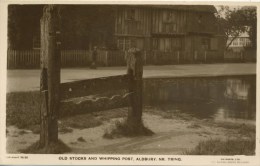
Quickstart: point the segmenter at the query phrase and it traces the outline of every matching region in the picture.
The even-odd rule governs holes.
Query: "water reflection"
[[[232,99],[238,99],[247,100],[248,96],[248,92],[250,85],[243,81],[244,80],[238,79],[227,79],[226,89],[225,94],[226,97]]]
[[[172,108],[180,110],[188,113],[199,118],[209,118],[226,120],[229,119],[234,119],[255,120],[256,116],[256,81],[255,76],[230,76],[228,77],[200,78],[186,78],[164,79],[152,79],[145,81],[144,87],[145,91],[144,95],[145,103],[148,105],[153,105],[162,107],[166,107],[170,105]]]

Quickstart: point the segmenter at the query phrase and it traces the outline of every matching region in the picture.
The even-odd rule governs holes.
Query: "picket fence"
[[[40,66],[40,50],[8,50],[7,55],[7,69],[26,68],[39,68]],[[91,61],[91,56],[92,52],[87,50],[62,50],[61,53],[61,67],[78,67],[89,66],[92,60]],[[125,52],[121,51],[98,51],[97,61],[98,65],[103,66],[116,66],[125,65],[125,62],[124,58]]]
[[[245,50],[240,52],[228,51],[225,52],[224,57],[225,61],[228,62],[256,62],[257,59],[256,54],[256,50],[252,49],[248,49],[250,50]]]
[[[191,53],[182,51],[167,52],[153,51],[143,51],[144,65],[159,65],[193,63],[205,63],[228,62],[236,62],[253,61],[257,61],[253,53],[243,53],[227,52],[222,56],[216,51],[207,51],[199,52],[195,51]],[[36,68],[40,68],[40,50],[8,50],[7,55],[7,65],[8,69]],[[88,67],[91,63],[91,56],[92,52],[88,50],[61,50],[61,67]],[[114,51],[98,50],[97,62],[99,66],[122,66],[126,65],[125,58],[126,52],[116,50]]]

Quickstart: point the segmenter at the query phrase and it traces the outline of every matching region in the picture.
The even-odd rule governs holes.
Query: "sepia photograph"
[[[8,4],[7,9],[6,87],[5,124],[5,151],[8,159],[17,154],[24,160],[29,160],[31,154],[58,154],[57,160],[69,161],[82,160],[117,161],[140,162],[175,162],[183,160],[182,156],[227,156],[217,160],[223,164],[242,162],[240,158],[233,158],[232,156],[256,157],[259,140],[257,136],[257,87],[256,75],[257,71],[257,4],[251,4],[173,4],[32,4]],[[156,158],[157,155],[165,155],[165,158]]]

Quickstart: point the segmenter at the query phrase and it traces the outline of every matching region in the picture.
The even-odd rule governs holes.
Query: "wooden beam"
[[[116,76],[104,77],[99,78],[89,79],[71,82],[61,83],[60,88],[60,96],[61,100],[64,100],[72,98],[85,96],[93,94],[103,93],[109,89],[114,90],[127,89],[128,76],[126,75],[118,75]]]

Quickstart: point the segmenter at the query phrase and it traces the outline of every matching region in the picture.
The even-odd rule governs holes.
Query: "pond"
[[[173,110],[187,113],[197,118],[204,119],[210,119],[218,121],[240,121],[244,123],[254,123],[256,118],[256,79],[255,75],[249,76],[236,76],[206,77],[184,78],[176,78],[146,79],[144,83],[144,100],[146,105],[156,106],[162,108],[162,111],[170,107]]]

